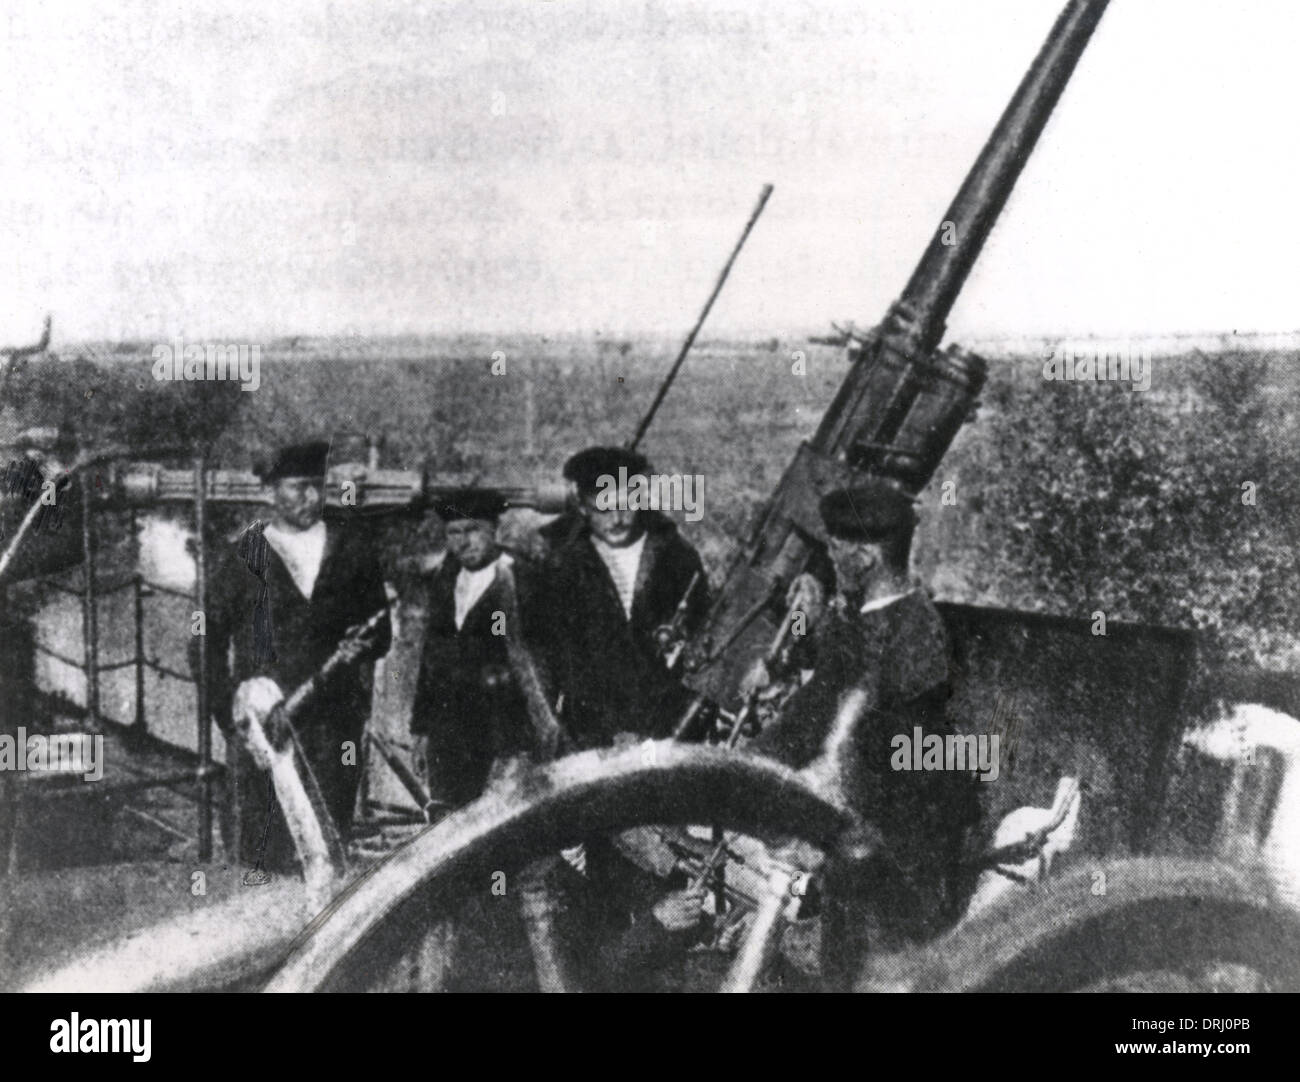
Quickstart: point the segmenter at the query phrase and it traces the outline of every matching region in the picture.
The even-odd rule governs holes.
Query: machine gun
[[[334,512],[346,509],[351,513],[384,514],[425,511],[447,496],[466,490],[463,482],[442,479],[419,470],[377,469],[358,463],[345,463],[331,468],[326,478],[326,511]],[[112,463],[95,498],[103,505],[121,507],[145,507],[154,505],[191,503],[195,496],[195,473],[192,468],[172,469],[152,461]],[[231,504],[271,504],[272,493],[255,472],[216,469],[204,474],[204,495],[207,502]],[[566,507],[567,489],[563,484],[489,486],[512,507],[531,507],[543,513],[558,513]]]
[[[879,325],[862,337],[850,336],[851,368],[812,438],[800,447],[744,546],[729,569],[704,629],[704,641],[728,639],[757,604],[763,613],[687,680],[694,688],[723,705],[735,705],[741,678],[772,637],[786,588],[826,545],[817,505],[823,493],[873,476],[914,497],[927,485],[963,423],[971,417],[987,375],[986,361],[953,345],[939,350],[947,315],[1107,5],[1108,0],[1072,0],[1063,11],[946,213],[903,291]]]

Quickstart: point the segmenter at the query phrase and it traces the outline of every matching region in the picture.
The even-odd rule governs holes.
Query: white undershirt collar
[[[592,540],[597,553],[608,570],[616,588],[625,615],[630,621],[639,569],[647,535],[643,533],[636,541],[626,546],[618,547],[609,545],[593,535]]]
[[[304,598],[310,599],[322,564],[327,535],[324,520],[319,520],[311,527],[302,531],[292,531],[283,529],[274,524],[266,525],[263,534],[268,543],[280,557],[297,588]]]
[[[509,567],[512,562],[508,553],[501,553],[494,561],[474,571],[461,566],[457,575],[454,590],[454,618],[456,630],[461,629],[469,613],[492,585],[495,580],[500,567]]]

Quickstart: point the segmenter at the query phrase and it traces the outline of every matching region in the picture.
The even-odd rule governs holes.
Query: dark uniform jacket
[[[686,623],[688,635],[700,629],[710,605],[708,586],[697,551],[680,536],[672,521],[654,512],[644,512],[648,528],[636,580],[630,621],[625,614],[615,585],[585,527],[554,553],[547,568],[547,606],[551,629],[547,637],[549,668],[554,694],[563,694],[562,725],[577,748],[605,747],[619,731],[659,738],[669,735],[690,697],[678,679],[666,670],[656,649],[655,629],[670,622],[695,573],[701,575],[691,597]]]
[[[426,775],[431,797],[457,807],[480,796],[495,758],[529,750],[531,733],[526,702],[511,674],[506,635],[500,633],[518,613],[520,638],[526,646],[532,636],[529,620],[536,616],[536,575],[525,561],[510,556],[515,598],[500,570],[489,587],[468,612],[460,630],[455,627],[455,583],[462,566],[450,554],[429,579],[426,598],[428,618],[412,712],[411,732],[429,736]]]
[[[932,934],[955,913],[969,884],[962,864],[971,854],[979,818],[978,784],[968,773],[892,770],[893,738],[901,733],[912,739],[914,727],[942,736],[953,731],[945,710],[949,694],[949,646],[942,619],[925,593],[917,587],[889,605],[863,613],[833,603],[815,634],[815,668],[811,679],[791,697],[779,719],[757,738],[752,749],[801,769],[818,757],[845,692],[859,687],[871,694],[872,706],[858,724],[844,794],[855,810],[882,832],[888,852],[877,890],[891,930],[914,938]]]
[[[229,736],[233,693],[242,681],[261,674],[274,679],[286,696],[316,673],[351,628],[388,605],[381,568],[366,537],[352,523],[329,524],[320,568],[310,598],[303,596],[276,551],[267,543],[262,550],[266,568],[260,581],[232,544],[216,554],[210,572],[206,632],[212,713],[223,733]],[[392,627],[386,616],[373,635],[374,647],[355,665],[342,667],[297,720],[295,725],[305,758],[340,833],[347,835],[360,778],[361,740],[371,706],[374,661],[389,651]],[[238,846],[241,861],[256,863],[267,812],[267,775],[259,770],[237,737],[232,761],[228,840]],[[294,867],[295,858],[287,827],[276,806],[267,835],[264,866],[269,869]],[[272,656],[255,642],[257,625],[268,631]],[[348,766],[344,762],[344,741],[352,741],[356,752]]]

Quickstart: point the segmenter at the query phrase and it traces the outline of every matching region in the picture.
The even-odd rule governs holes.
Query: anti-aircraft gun
[[[437,922],[496,875],[513,878],[533,861],[597,833],[661,823],[708,823],[754,836],[799,839],[824,853],[820,979],[830,987],[872,987],[853,920],[861,890],[853,876],[873,840],[841,799],[836,784],[837,749],[834,735],[820,759],[801,772],[744,751],[667,741],[576,754],[501,781],[486,796],[427,829],[339,892],[317,918],[292,881],[278,884],[297,908],[260,902],[247,890],[225,905],[221,924],[242,934],[201,935],[199,922],[216,920],[214,903],[155,929],[171,939],[136,936],[56,968],[46,963],[43,988],[120,988],[265,987],[269,990],[348,990],[383,987],[395,974],[421,988],[437,987],[446,967]],[[986,373],[982,360],[954,348],[938,349],[948,312],[1108,2],[1069,0],[905,288],[881,324],[854,345],[851,370],[811,440],[800,449],[727,576],[708,625],[716,641],[730,640],[744,613],[760,614],[692,679],[700,691],[724,703],[734,698],[739,675],[769,640],[784,587],[809,565],[823,539],[815,508],[823,490],[863,476],[878,476],[914,496],[927,484],[978,396]],[[936,945],[888,983],[891,988],[1072,991],[1114,976],[1198,963],[1245,963],[1278,987],[1300,988],[1300,915],[1273,904],[1268,885],[1238,867],[1202,860],[1142,857],[1103,863],[1105,889],[1098,895],[1094,868],[1085,868],[1042,894],[1014,919],[996,910]],[[790,890],[770,890],[723,986],[730,991],[753,988]],[[253,904],[284,916],[274,928],[261,920],[226,921]],[[862,696],[848,695],[832,730],[836,736],[854,722]],[[542,987],[573,987],[558,962],[545,974],[537,963]],[[187,479],[158,477],[183,499]],[[414,485],[399,481],[393,499],[404,502]],[[158,942],[181,944],[174,958],[159,951]]]
[[[901,294],[879,325],[862,336],[849,336],[851,368],[812,438],[801,446],[720,588],[703,639],[728,643],[692,680],[697,688],[721,703],[733,700],[740,676],[771,640],[783,615],[785,588],[809,563],[825,540],[817,505],[825,491],[868,476],[883,479],[914,498],[927,485],[963,423],[971,416],[988,371],[985,360],[954,345],[939,349],[948,315],[1105,8],[1108,0],[1073,0],[1065,8],[944,216]],[[752,621],[738,636],[734,630],[748,618]]]

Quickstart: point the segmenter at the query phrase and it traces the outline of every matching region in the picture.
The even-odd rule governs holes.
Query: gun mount
[[[740,676],[769,640],[783,612],[784,587],[806,567],[825,542],[817,508],[825,491],[868,476],[884,479],[914,498],[927,485],[963,423],[971,416],[986,378],[986,362],[956,346],[938,349],[950,310],[1109,1],[1072,0],[1062,12],[946,213],[901,295],[878,326],[850,346],[851,368],[811,440],[801,446],[730,570],[706,625],[705,640],[722,641],[752,608],[768,599],[766,611],[691,680],[696,689],[720,702],[732,702]]]

